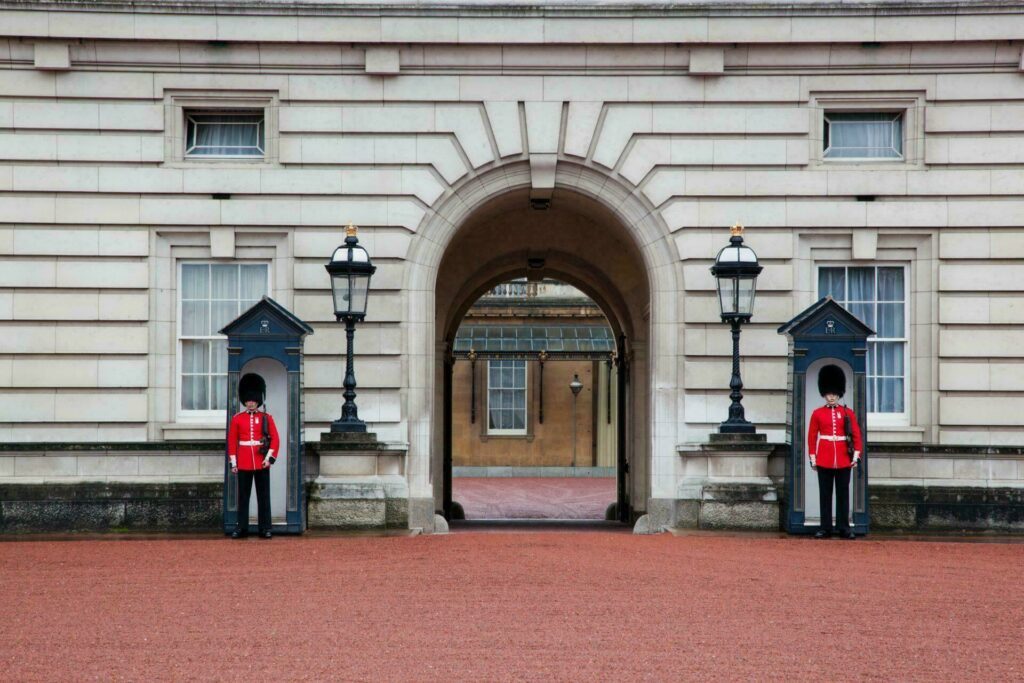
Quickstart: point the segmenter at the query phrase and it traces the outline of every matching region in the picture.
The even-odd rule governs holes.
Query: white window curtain
[[[902,114],[887,112],[830,112],[826,114],[825,133],[825,158],[902,158],[903,152],[902,129]]]
[[[518,360],[504,360],[500,361],[488,361],[488,433],[504,433],[508,434],[525,433],[526,429],[526,362]]]
[[[819,297],[830,296],[876,332],[868,341],[867,370],[867,400],[869,413],[905,413],[906,352],[907,346],[905,267],[891,267],[823,267],[819,269]]]
[[[226,408],[227,386],[227,341],[218,332],[268,293],[268,264],[185,263],[181,265],[180,291],[181,315],[179,336],[181,367],[181,397],[180,406],[183,411],[201,411],[222,410]]]
[[[262,157],[264,153],[264,117],[262,110],[251,112],[204,112],[200,111],[186,111],[187,130],[186,135],[186,156],[239,157]]]

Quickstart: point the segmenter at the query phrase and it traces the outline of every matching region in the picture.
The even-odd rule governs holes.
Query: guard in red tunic
[[[821,527],[815,534],[815,538],[825,538],[832,534],[832,493],[834,485],[836,493],[836,523],[840,537],[853,540],[855,536],[850,527],[849,510],[849,487],[852,468],[857,467],[863,447],[860,429],[854,412],[847,407],[839,405],[838,401],[845,393],[845,373],[837,365],[827,365],[821,369],[818,379],[819,391],[827,403],[813,411],[810,420],[807,441],[809,459],[811,468],[817,471],[821,514]],[[846,423],[849,424],[853,448],[852,458],[848,451]]]
[[[270,469],[279,451],[279,436],[272,417],[265,410],[261,412],[257,409],[263,404],[266,390],[263,378],[256,374],[249,373],[243,376],[239,384],[239,398],[246,410],[235,415],[231,420],[227,439],[228,455],[231,471],[237,474],[238,486],[237,524],[230,538],[242,538],[248,535],[249,506],[251,490],[254,482],[256,487],[258,514],[258,530],[261,538],[271,539]]]

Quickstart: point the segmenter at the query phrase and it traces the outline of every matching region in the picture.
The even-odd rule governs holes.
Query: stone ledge
[[[969,457],[1024,458],[1024,446],[982,446],[929,444],[894,442],[880,442],[868,441],[867,448],[869,455],[876,456],[898,455],[902,457]],[[705,451],[732,451],[745,449],[756,450],[768,449],[773,451],[773,455],[784,455],[789,453],[790,444],[785,442],[749,443],[734,443],[722,444],[700,442],[676,444],[676,452],[681,455],[689,455]]]
[[[707,442],[676,444],[676,454],[684,456],[692,456],[698,454],[727,455],[732,454],[741,455],[752,452],[774,454],[777,450],[778,454],[788,453],[790,444],[768,442],[765,438],[756,440],[715,440]]]
[[[420,0],[373,6],[371,17],[436,17],[450,19],[457,17],[492,17],[496,19],[565,17],[582,19],[612,17],[642,18],[710,17],[790,17],[794,6],[813,9],[816,16],[843,18],[883,13],[887,16],[929,14],[938,10],[942,15],[983,14],[1019,7],[1015,0],[961,0],[942,2],[934,0],[905,0],[899,4],[900,13],[893,13],[893,0],[863,0],[853,5],[836,0],[817,0],[784,4],[777,7],[765,2],[753,3],[740,0],[707,0],[698,4],[660,2],[608,4],[590,1],[558,0],[496,3],[492,5],[444,0]],[[74,4],[73,11],[107,12],[166,13],[204,15],[221,14],[245,17],[247,10],[270,16],[367,16],[366,4],[340,3],[335,0],[306,0],[301,3],[272,3],[256,0],[222,0],[218,2],[168,2],[161,0],[92,0]],[[51,3],[38,0],[18,3],[16,9],[52,9]]]
[[[223,475],[178,476],[172,475],[154,475],[150,476],[128,475],[102,475],[104,476],[34,477],[0,477],[0,491],[5,486],[35,486],[44,485],[67,486],[112,485],[188,485],[223,484]]]
[[[901,487],[931,489],[936,490],[948,488],[970,490],[993,490],[1000,489],[1024,491],[1024,481],[1018,480],[994,479],[979,479],[975,480],[952,478],[892,478],[871,476],[869,472],[870,485],[882,488],[897,488]]]
[[[880,530],[926,531],[934,530],[949,531],[1024,532],[1024,489],[1011,488],[927,487],[874,485],[869,487],[871,526]]]
[[[165,484],[89,483],[61,484],[0,484],[0,531],[21,533],[42,532],[138,530],[167,531],[212,531],[221,529],[222,501],[222,482],[184,484],[178,483]]]
[[[145,454],[184,451],[223,455],[226,447],[224,440],[195,440],[191,441],[118,442],[0,442],[0,457],[22,453],[33,454],[44,452],[60,453],[75,452],[99,453],[108,452],[120,454],[131,453]]]
[[[386,443],[376,440],[375,435],[359,434],[363,437],[370,435],[371,439],[350,439],[322,440],[318,442],[306,442],[304,446],[307,452],[313,455],[321,455],[326,454],[343,456],[347,453],[361,454],[370,451],[404,453],[405,449],[398,449]],[[329,436],[324,433],[324,437]]]
[[[1019,458],[1024,457],[1024,447],[1006,446],[967,446],[905,443],[882,443],[868,442],[868,452],[872,456],[898,455],[902,457],[942,457],[959,458],[966,457]]]

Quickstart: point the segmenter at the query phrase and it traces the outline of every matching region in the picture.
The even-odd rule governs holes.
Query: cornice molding
[[[612,0],[605,2],[598,0],[476,0],[391,0],[387,2],[371,3],[360,0],[0,0],[0,10],[18,10],[60,12],[97,12],[143,14],[183,14],[313,16],[402,16],[437,17],[512,16],[521,18],[556,17],[700,17],[733,16],[785,17],[802,16],[882,16],[1024,14],[1024,6],[1017,0],[792,0],[786,2],[721,0],[649,0],[634,3]]]

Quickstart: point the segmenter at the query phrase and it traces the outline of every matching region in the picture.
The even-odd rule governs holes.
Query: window
[[[877,335],[868,339],[867,370],[867,401],[869,413],[896,414],[906,413],[907,379],[906,375],[908,342],[907,327],[908,321],[906,301],[906,269],[902,266],[880,267],[820,267],[818,287],[820,297],[830,295],[845,308],[875,331]]]
[[[263,110],[186,110],[185,158],[240,158],[263,159],[265,155],[265,126]]]
[[[526,362],[521,360],[488,361],[488,433],[494,435],[509,435],[526,434]]]
[[[181,411],[222,411],[226,409],[227,387],[227,341],[217,332],[268,293],[268,264],[210,263],[181,263],[179,283],[180,311],[179,317],[180,405]]]
[[[824,146],[823,157],[830,159],[903,159],[903,112],[832,112],[825,113],[824,132]]]

